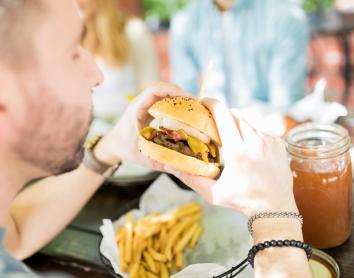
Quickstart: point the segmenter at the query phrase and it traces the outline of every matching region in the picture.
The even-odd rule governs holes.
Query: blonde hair
[[[87,29],[87,31],[83,41],[83,46],[95,55],[100,57],[110,64],[120,67],[124,66],[129,60],[129,42],[125,30],[127,21],[127,17],[120,13],[117,6],[117,0],[80,0],[84,6],[85,22]]]

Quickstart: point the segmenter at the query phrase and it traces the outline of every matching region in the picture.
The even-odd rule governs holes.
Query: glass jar
[[[290,165],[293,175],[295,199],[300,212],[304,218],[303,232],[305,241],[314,247],[321,248],[330,248],[340,245],[346,241],[351,234],[352,210],[352,174],[351,159],[349,151],[351,144],[350,138],[346,129],[338,125],[333,124],[329,125],[324,125],[312,123],[308,123],[299,126],[291,130],[288,134],[286,139],[287,143],[287,149],[290,156]]]

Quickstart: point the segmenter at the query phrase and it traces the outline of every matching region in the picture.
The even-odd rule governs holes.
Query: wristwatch
[[[105,178],[108,178],[112,176],[118,169],[122,163],[121,161],[118,163],[114,165],[110,165],[103,162],[98,159],[97,158],[94,153],[94,149],[95,147],[103,137],[104,136],[94,136],[94,137],[88,140],[85,144],[85,152],[83,161],[83,165],[94,172],[101,175]]]

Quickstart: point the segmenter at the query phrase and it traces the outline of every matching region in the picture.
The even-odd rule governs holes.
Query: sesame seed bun
[[[170,118],[176,120],[192,127],[200,131],[211,138],[215,142],[220,146],[221,142],[217,128],[214,120],[209,110],[197,100],[192,98],[187,97],[177,96],[163,99],[155,103],[148,111],[154,118]]]

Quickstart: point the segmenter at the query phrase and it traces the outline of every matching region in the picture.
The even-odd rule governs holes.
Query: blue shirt
[[[286,0],[237,0],[232,8],[226,12],[221,13],[212,0],[195,0],[191,5],[176,15],[171,23],[170,44],[170,54],[172,77],[173,82],[193,94],[198,94],[200,77],[206,72],[210,60],[213,61],[213,69],[207,80],[206,96],[220,99],[232,107],[242,107],[250,104],[255,100],[266,102],[275,108],[285,109],[304,95],[304,84],[306,73],[307,57],[308,27],[305,14],[297,2]]]
[[[0,277],[11,277],[15,278],[16,277],[20,278],[24,277],[29,278],[36,277],[32,274],[31,274],[29,270],[25,265],[14,258],[7,253],[2,244],[5,233],[4,229],[0,229]]]
[[[2,228],[0,228],[0,277],[3,278],[40,278],[29,270],[24,264],[8,254],[3,245],[3,239],[5,234],[5,230]],[[40,277],[53,278],[71,278],[66,275],[52,274],[54,275],[50,275],[42,276]]]

